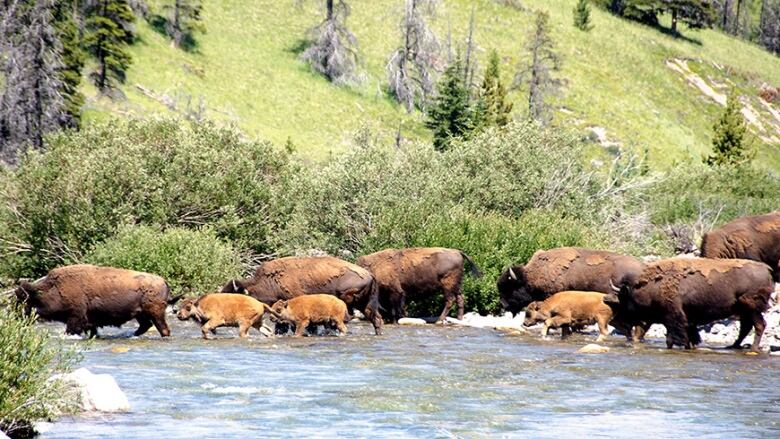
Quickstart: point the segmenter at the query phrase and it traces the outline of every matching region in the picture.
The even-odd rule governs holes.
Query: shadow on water
[[[111,373],[129,397],[131,413],[67,418],[53,424],[43,438],[159,437],[173,438],[220,437],[249,433],[270,437],[559,437],[573,434],[600,437],[636,437],[637,433],[667,437],[778,437],[780,422],[778,414],[780,361],[774,357],[748,357],[739,352],[717,349],[667,351],[659,341],[630,348],[622,337],[609,338],[610,353],[586,356],[575,351],[594,337],[576,334],[564,342],[554,336],[544,341],[534,334],[514,336],[486,329],[434,326],[414,327],[386,326],[386,336],[374,337],[370,324],[349,324],[350,334],[345,337],[266,338],[253,330],[249,339],[238,339],[234,329],[220,329],[219,338],[205,342],[195,324],[170,320],[174,337],[162,341],[153,330],[141,338],[101,338],[89,344],[82,364],[96,373]],[[133,325],[107,333],[111,337],[129,334]]]

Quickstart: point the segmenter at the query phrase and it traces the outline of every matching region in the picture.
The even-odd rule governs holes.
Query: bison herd
[[[662,323],[667,329],[667,347],[680,346],[691,348],[699,343],[698,327],[721,319],[739,318],[741,330],[732,347],[738,348],[751,329],[756,330],[751,349],[757,350],[765,327],[763,312],[767,310],[778,276],[780,253],[780,212],[766,215],[740,218],[703,236],[700,257],[681,257],[645,263],[636,258],[607,251],[568,247],[537,251],[525,265],[511,265],[496,280],[501,309],[516,314],[525,310],[525,325],[543,323],[545,334],[549,328],[560,328],[564,336],[583,325],[598,324],[601,339],[607,336],[609,323],[631,340],[638,341],[651,324]],[[182,301],[178,308],[177,318],[199,322],[205,339],[220,326],[238,326],[241,338],[253,327],[260,330],[266,313],[279,325],[293,325],[298,336],[311,324],[326,324],[346,334],[346,324],[357,309],[371,322],[377,335],[381,335],[384,322],[394,323],[407,315],[407,302],[441,293],[445,302],[437,321],[443,321],[455,305],[459,319],[463,318],[464,302],[461,286],[466,264],[473,276],[482,276],[474,262],[460,250],[441,248],[386,249],[357,259],[356,264],[332,257],[285,257],[261,264],[250,278],[229,280],[220,292]],[[165,319],[166,307],[177,302],[164,279],[151,274],[93,265],[72,265],[54,269],[36,282],[22,282],[14,292],[29,313],[34,307],[41,318],[64,322],[67,333],[97,335],[98,327],[119,326],[135,318],[139,325],[134,335],[144,334],[153,324],[163,338],[171,334]]]

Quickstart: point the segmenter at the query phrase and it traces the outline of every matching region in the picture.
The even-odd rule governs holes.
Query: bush
[[[121,224],[141,224],[155,226],[179,226],[194,228],[209,225],[218,236],[255,252],[270,252],[268,238],[282,221],[283,210],[278,210],[276,189],[284,186],[292,171],[287,155],[267,143],[247,141],[233,129],[218,128],[208,123],[189,123],[173,120],[159,121],[114,121],[90,126],[78,133],[61,133],[48,139],[46,152],[33,151],[23,158],[17,171],[8,172],[5,190],[0,193],[0,217],[11,223],[6,226],[12,233],[1,242],[3,253],[19,249],[10,265],[15,276],[36,277],[54,266],[78,260],[95,245],[112,236]]]
[[[197,230],[181,228],[171,228],[163,231],[149,226],[127,226],[120,229],[117,235],[96,246],[87,256],[86,260],[91,263],[153,273],[165,278],[174,294],[184,293],[188,295],[196,295],[213,292],[229,280],[241,274],[241,264],[237,253],[231,245],[219,239],[210,227]]]
[[[33,423],[40,420],[50,420],[59,413],[70,411],[73,407],[63,398],[62,383],[49,379],[53,374],[67,371],[76,359],[73,352],[53,343],[45,329],[35,327],[35,315],[25,316],[19,308],[5,304],[0,305],[0,374],[0,430],[11,436],[22,435],[31,435]]]

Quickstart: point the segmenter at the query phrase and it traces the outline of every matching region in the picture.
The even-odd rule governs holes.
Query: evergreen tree
[[[76,0],[55,2],[53,16],[62,48],[61,55],[62,66],[59,71],[63,86],[61,93],[65,102],[67,117],[67,126],[71,128],[79,128],[81,119],[81,109],[84,103],[84,97],[79,90],[85,59],[85,55],[81,47],[81,39],[74,8],[78,5]]]
[[[677,27],[678,21],[682,21],[690,28],[694,29],[709,28],[714,24],[716,15],[710,0],[657,0],[656,4],[659,9],[664,10],[671,14],[671,31],[676,34],[678,31]]]
[[[714,125],[713,148],[713,154],[705,159],[706,163],[712,166],[721,165],[733,165],[743,163],[752,159],[753,152],[748,149],[746,142],[746,134],[747,128],[745,120],[741,113],[741,106],[736,92],[732,91],[728,99],[726,108]]]
[[[776,54],[780,54],[780,1],[776,0],[762,0],[759,29],[758,42],[768,50]]]
[[[549,106],[547,102],[548,96],[557,92],[563,81],[552,76],[553,72],[559,71],[561,62],[559,56],[554,52],[555,46],[550,34],[549,23],[549,14],[544,11],[537,11],[534,28],[526,48],[528,52],[527,61],[521,63],[516,74],[514,83],[516,87],[523,84],[527,84],[529,92],[528,105],[528,113],[529,117],[541,123],[549,122]]]
[[[201,21],[202,5],[201,0],[171,0],[173,4],[167,4],[163,7],[169,11],[166,26],[166,31],[177,47],[182,47],[186,49],[194,47],[195,43],[194,36],[194,32],[205,32],[205,27]]]
[[[583,31],[588,31],[592,29],[590,18],[590,14],[591,10],[588,0],[579,0],[577,4],[573,10],[573,18],[574,26]]]
[[[65,104],[60,93],[63,86],[59,72],[61,68],[61,48],[53,16],[55,0],[39,0],[33,3],[15,5],[13,10],[6,10],[3,27],[2,43],[6,63],[4,67],[5,79],[5,86],[3,94],[0,98],[0,154],[4,160],[13,162],[20,151],[28,147],[42,148],[45,134],[60,129],[66,122]]]
[[[131,62],[131,57],[127,50],[127,46],[133,42],[134,36],[131,26],[135,18],[127,0],[89,0],[85,11],[86,21],[86,34],[84,40],[84,44],[87,50],[97,61],[97,69],[92,74],[95,85],[104,92],[116,86],[116,82],[124,83],[126,72]]]
[[[500,60],[497,52],[493,50],[490,55],[488,64],[479,92],[474,111],[473,124],[476,127],[485,127],[496,126],[501,127],[507,125],[511,119],[510,114],[514,105],[507,100],[507,90],[501,81],[500,74]]]
[[[459,53],[453,63],[448,66],[437,86],[437,96],[428,110],[426,126],[433,131],[435,149],[441,151],[447,149],[452,139],[465,136],[473,129],[472,112],[468,90],[464,81],[464,71],[463,64]]]

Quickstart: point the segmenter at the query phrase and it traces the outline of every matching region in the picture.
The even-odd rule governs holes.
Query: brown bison
[[[67,334],[81,334],[89,331],[90,338],[97,336],[97,329],[104,326],[119,326],[134,318],[140,324],[134,335],[139,336],[145,333],[154,325],[163,338],[171,334],[165,319],[166,305],[175,303],[178,298],[171,298],[169,288],[165,280],[155,275],[122,269],[89,265],[73,265],[53,269],[44,278],[32,283],[24,282],[16,289],[16,296],[19,301],[25,303],[25,308],[28,313],[35,307],[38,315],[43,319],[65,322]]]
[[[437,321],[444,321],[454,302],[457,302],[457,317],[462,320],[464,311],[464,301],[461,289],[461,285],[464,272],[464,260],[470,264],[472,277],[482,276],[476,265],[467,255],[459,250],[443,248],[411,248],[407,249],[389,249],[363,256],[357,259],[357,264],[369,270],[378,284],[381,304],[389,311],[388,319],[395,323],[399,318],[406,317],[406,299],[427,298],[441,291],[445,301],[443,310]]]
[[[738,259],[748,259],[763,262],[772,268],[775,281],[780,280],[780,272],[778,272],[778,261],[780,261],[780,213],[776,212],[764,215],[741,217],[704,235],[702,239],[701,250],[701,256],[707,258]]]
[[[514,265],[503,272],[497,280],[497,284],[502,308],[516,314],[533,301],[541,301],[558,292],[567,290],[590,291],[605,293],[613,293],[612,284],[620,286],[634,283],[643,270],[644,264],[634,257],[617,254],[612,252],[570,247],[563,247],[544,251],[537,251],[525,265]]]
[[[247,337],[249,328],[253,327],[258,330],[262,327],[264,313],[271,308],[249,296],[242,294],[208,294],[195,299],[184,299],[176,316],[182,321],[192,319],[200,324],[203,338],[208,339],[208,333],[216,334],[216,327],[238,327],[241,339]]]
[[[667,328],[667,348],[680,345],[690,349],[700,342],[697,326],[735,316],[740,319],[740,333],[732,348],[740,348],[743,340],[754,327],[755,333],[752,349],[757,350],[766,325],[762,314],[768,307],[769,298],[774,289],[774,284],[769,267],[762,263],[741,259],[674,258],[659,261],[648,265],[634,285],[624,285],[618,292],[605,296],[604,302],[617,309],[622,318],[628,322],[662,323]]]
[[[374,279],[366,269],[334,257],[320,256],[318,257],[285,257],[260,264],[253,276],[246,279],[229,281],[222,289],[222,293],[234,293],[247,294],[268,305],[302,295],[322,293],[334,295],[346,303],[350,310],[360,309],[372,323],[377,335],[381,335],[382,325],[382,318],[379,308],[379,293]]]
[[[570,335],[571,330],[596,323],[600,333],[597,342],[604,340],[609,334],[608,325],[613,316],[613,311],[603,300],[605,293],[577,291],[562,291],[551,296],[542,302],[533,302],[527,306],[525,315],[524,326],[530,326],[539,322],[545,323],[541,334],[547,335],[549,328],[561,328],[563,337]]]
[[[346,324],[350,319],[346,303],[334,296],[326,294],[312,294],[308,295],[298,296],[288,300],[278,300],[271,308],[273,316],[282,321],[286,321],[295,325],[295,337],[301,336],[309,324],[334,324],[341,334],[347,334]]]

